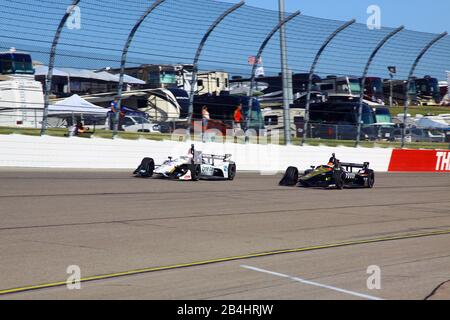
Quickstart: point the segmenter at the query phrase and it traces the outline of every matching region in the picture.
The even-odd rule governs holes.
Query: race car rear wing
[[[231,154],[219,155],[208,154],[204,154],[200,151],[195,150],[195,146],[193,145],[192,144],[190,151],[193,157],[193,163],[196,164],[202,164],[204,159],[208,160],[211,162],[215,161],[213,160],[225,161],[223,162],[228,161],[230,160],[232,156]]]
[[[226,161],[230,159],[232,156],[231,154],[219,155],[206,154],[202,154],[203,158],[207,159],[216,160]]]
[[[340,166],[345,168],[347,171],[352,172],[354,168],[361,169],[368,169],[370,164],[369,162],[365,162],[364,164],[346,163],[342,163],[341,161]]]

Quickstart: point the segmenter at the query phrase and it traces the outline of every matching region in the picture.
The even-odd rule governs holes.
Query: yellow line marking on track
[[[271,251],[244,255],[239,256],[215,259],[189,263],[158,267],[153,267],[101,275],[88,277],[80,279],[80,283],[96,281],[135,275],[149,273],[201,266],[256,258],[293,253],[298,253],[312,251],[358,245],[377,243],[390,241],[403,240],[443,235],[450,235],[450,230],[442,230],[440,231],[428,232],[413,234],[397,235],[378,238],[366,239],[330,244],[291,249]],[[0,290],[0,296],[3,295],[18,293],[42,289],[46,289],[60,287],[67,285],[67,281],[28,286],[9,289]]]

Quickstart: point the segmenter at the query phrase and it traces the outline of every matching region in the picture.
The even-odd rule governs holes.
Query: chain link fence
[[[211,0],[177,0],[155,1],[133,0],[57,0],[3,0],[0,17],[0,132],[38,134],[37,130],[51,128],[47,133],[68,136],[74,126],[80,125],[103,137],[112,137],[115,122],[121,132],[151,138],[159,134],[161,139],[175,132],[198,129],[202,134],[209,129],[224,133],[251,129],[263,136],[281,136],[280,144],[284,142],[283,86],[280,61],[280,36],[278,32],[267,38],[279,21],[279,12],[243,5],[231,10],[233,4]],[[290,83],[290,127],[293,144],[337,144],[352,145],[399,146],[402,140],[409,147],[447,148],[450,128],[447,72],[450,68],[450,38],[445,34],[440,35],[395,28],[390,28],[311,17],[300,14],[285,24],[288,64],[292,79]],[[258,50],[266,40],[267,44],[258,60]],[[48,124],[42,119],[49,110]],[[51,107],[63,105],[59,113]],[[128,54],[124,56],[124,47],[129,43]],[[55,38],[60,24],[61,35]],[[190,91],[196,94],[190,102]],[[125,74],[121,78],[121,65]],[[194,63],[197,53],[198,65]]]

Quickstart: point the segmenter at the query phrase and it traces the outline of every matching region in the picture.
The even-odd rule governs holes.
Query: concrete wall
[[[145,140],[120,140],[44,137],[36,137],[21,135],[0,135],[0,167],[72,168],[81,169],[135,169],[144,157],[153,157],[158,165],[169,156],[187,155],[191,143],[182,143],[170,141],[161,142]],[[369,148],[323,147],[309,147],[269,145],[251,145],[212,143],[205,144],[197,143],[195,147],[205,153],[220,154],[231,154],[240,171],[259,171],[269,174],[274,172],[283,171],[289,166],[296,166],[303,170],[315,165],[326,163],[333,152],[341,161],[361,163],[368,161],[373,169],[380,172],[388,171],[392,150],[390,149]]]

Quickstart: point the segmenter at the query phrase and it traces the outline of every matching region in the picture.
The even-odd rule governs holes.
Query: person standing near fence
[[[202,111],[202,140],[205,141],[205,131],[209,130],[208,129],[208,125],[210,120],[210,114],[207,106],[203,106]]]
[[[202,109],[202,120],[203,132],[207,130],[208,128],[208,124],[210,120],[210,114],[207,106],[204,106]]]
[[[119,97],[115,97],[113,101],[111,103],[111,109],[109,123],[110,130],[114,130],[114,126],[117,120],[117,113],[120,112],[118,104],[119,99],[117,98]]]
[[[236,109],[234,113],[233,124],[234,124],[234,128],[235,130],[242,129],[242,125],[241,125],[243,121],[242,112],[242,104],[240,104]]]

